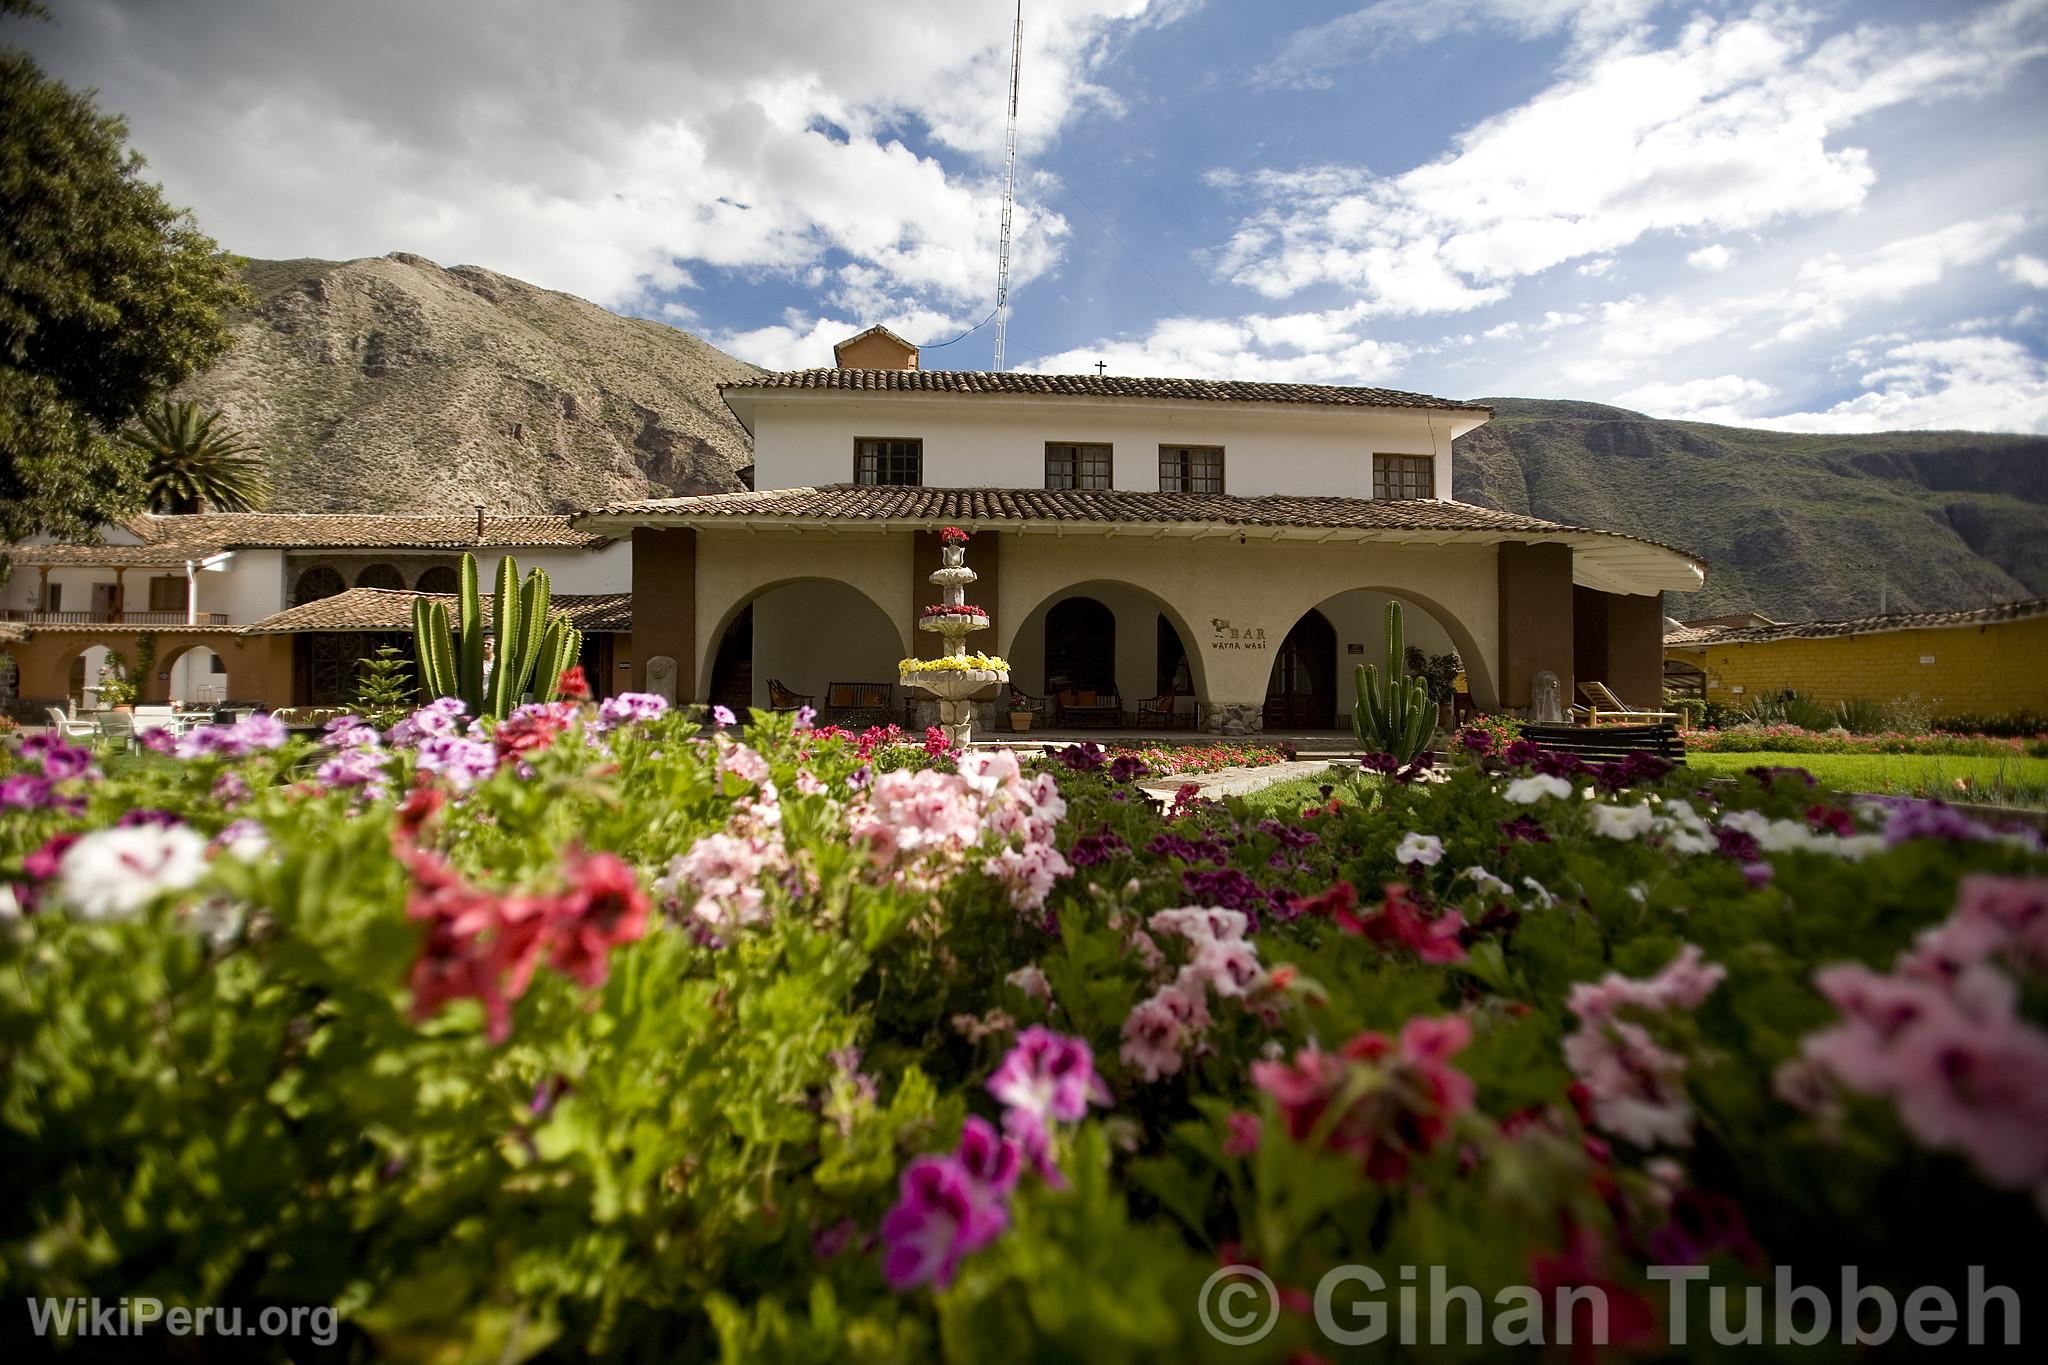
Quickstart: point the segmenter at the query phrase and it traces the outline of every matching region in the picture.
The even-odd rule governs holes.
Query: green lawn
[[[1754,753],[1702,753],[1688,755],[1688,766],[1708,776],[1734,776],[1756,766],[1802,767],[1824,786],[1845,792],[1927,796],[2011,806],[2048,807],[2048,759],[2025,757],[1968,757],[1933,755]],[[1957,788],[1958,780],[1967,780],[1968,788]]]

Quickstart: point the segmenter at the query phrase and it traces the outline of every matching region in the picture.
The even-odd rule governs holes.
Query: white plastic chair
[[[95,721],[85,718],[75,718],[67,714],[62,708],[51,706],[46,708],[51,728],[63,738],[68,740],[77,738],[90,739],[96,736],[98,732]]]

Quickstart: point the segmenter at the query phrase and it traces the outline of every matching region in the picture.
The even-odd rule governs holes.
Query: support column
[[[36,606],[37,612],[47,612],[49,608],[49,574],[50,570],[48,566],[38,566],[38,584]]]
[[[1632,707],[1661,710],[1663,690],[1663,612],[1661,595],[1631,595],[1590,592],[1600,618],[1598,674],[1587,674],[1585,663],[1580,666],[1580,675],[1598,677],[1622,700]]]
[[[694,668],[701,652],[697,636],[696,603],[697,533],[691,528],[638,528],[633,531],[632,588],[633,593],[634,685],[637,690],[662,693],[680,704],[704,700]],[[669,662],[658,676],[650,671],[650,662],[662,658]]]
[[[1500,694],[1502,707],[1526,713],[1532,705],[1531,682],[1538,672],[1549,671],[1559,679],[1561,706],[1568,708],[1574,699],[1574,653],[1572,551],[1568,544],[1508,542],[1498,546],[1498,573],[1500,652]]]

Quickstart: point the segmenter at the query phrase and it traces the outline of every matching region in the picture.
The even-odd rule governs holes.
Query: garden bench
[[[1178,693],[1170,689],[1158,695],[1138,701],[1133,717],[1138,728],[1180,728],[1184,719],[1177,709]],[[1193,718],[1189,716],[1187,720],[1191,723]]]
[[[1117,726],[1121,724],[1123,716],[1120,693],[1113,689],[1065,689],[1056,694],[1056,724],[1095,725]]]
[[[1684,762],[1685,745],[1674,724],[1664,723],[1658,725],[1589,727],[1524,724],[1519,736],[1548,750],[1572,753],[1590,761],[1605,762],[1619,760],[1631,753],[1644,752],[1675,762]]]
[[[894,683],[886,682],[852,682],[834,681],[828,686],[824,711],[829,721],[851,728],[892,723]]]

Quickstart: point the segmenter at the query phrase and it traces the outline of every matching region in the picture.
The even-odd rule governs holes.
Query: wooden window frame
[[[1432,500],[1436,498],[1435,475],[1436,458],[1432,455],[1376,453],[1372,455],[1373,501]],[[1426,477],[1420,482],[1410,477],[1419,470]],[[1408,491],[1421,486],[1422,492]]]
[[[1159,449],[1159,483],[1161,491],[1174,492],[1222,494],[1227,491],[1227,460],[1225,447],[1220,445],[1184,444],[1160,444]],[[1215,455],[1214,488],[1197,487],[1195,456],[1210,454]],[[1171,465],[1176,486],[1168,487],[1169,452],[1174,452]]]
[[[1100,491],[1114,488],[1114,444],[1107,442],[1068,441],[1046,441],[1045,446],[1044,487],[1049,490],[1071,490]],[[1067,451],[1065,476],[1070,482],[1055,483],[1054,450]],[[1086,474],[1086,465],[1093,462],[1088,452],[1100,452],[1100,472],[1093,475]],[[1086,482],[1089,477],[1100,478],[1100,483]]]
[[[897,437],[856,437],[854,441],[853,462],[853,482],[859,486],[893,487],[902,486],[923,487],[923,438]],[[870,446],[903,445],[914,447],[915,468],[914,477],[907,481],[890,480],[885,482],[879,477],[886,456],[878,451],[871,454],[862,448]],[[872,458],[875,463],[876,478],[862,478],[863,458]]]

